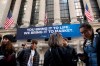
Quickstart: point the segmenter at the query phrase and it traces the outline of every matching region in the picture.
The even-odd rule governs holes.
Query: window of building
[[[81,0],[74,0],[75,9],[76,13],[77,19],[79,22],[83,20],[84,18],[84,10],[83,1]]]
[[[17,26],[21,26],[23,24],[22,21],[22,20],[24,16],[24,12],[26,9],[26,3],[27,1],[26,0],[22,0],[21,3],[19,12],[17,22]]]
[[[32,7],[32,11],[31,16],[30,25],[34,26],[38,23],[39,15],[39,10],[40,4],[40,0],[34,0],[33,3]]]
[[[70,21],[69,11],[68,0],[60,0],[60,13],[61,21],[64,25],[64,23],[69,23]]]
[[[48,24],[46,25],[52,25],[52,24],[54,21],[54,0],[46,0],[46,11],[48,20]]]
[[[99,19],[100,17],[100,11],[96,0],[90,0],[91,8],[92,6],[93,15],[95,19]]]

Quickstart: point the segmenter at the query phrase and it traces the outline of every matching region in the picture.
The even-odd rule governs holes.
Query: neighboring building
[[[45,24],[44,22],[46,14],[48,19],[47,22],[48,20],[47,26],[57,25],[66,24],[64,23],[69,24],[77,24],[75,23],[80,24],[83,22],[87,20],[85,16],[84,15],[84,8],[86,4],[87,3],[89,7],[90,12],[94,19],[94,22],[90,24],[93,26],[94,30],[95,30],[99,27],[100,29],[100,0],[0,0],[0,33],[4,35],[5,34],[10,34],[8,33],[15,34],[16,34],[16,28],[25,28],[31,26],[44,26]],[[12,11],[12,15],[14,20],[14,23],[9,30],[6,30],[2,29],[4,25],[4,23],[6,19],[7,15],[9,11],[10,10]],[[44,51],[46,50],[48,46],[47,45],[47,41],[44,41],[44,39],[40,39],[42,40],[39,40],[39,50],[41,54],[41,60],[43,57]],[[70,45],[71,43],[76,46],[77,46],[77,44],[80,44],[82,40],[82,37],[81,39],[79,38],[74,38],[76,39],[72,39]],[[17,44],[22,44],[24,42],[28,42],[25,40],[19,40],[18,39]],[[77,49],[78,51],[79,49],[80,48],[76,47]]]

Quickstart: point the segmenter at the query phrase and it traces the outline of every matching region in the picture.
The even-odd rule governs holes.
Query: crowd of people
[[[87,66],[100,66],[100,60],[99,62],[100,56],[99,57],[100,53],[100,50],[99,52],[100,45],[99,47],[100,43],[100,28],[99,28],[95,31],[99,34],[95,35],[94,32],[94,31],[91,25],[87,23],[83,23],[82,25],[81,23],[79,30],[80,28],[80,33],[81,33],[84,40],[83,47],[83,53],[78,53],[77,55],[77,52],[74,47],[70,46],[68,43],[69,40],[68,39],[63,37],[60,33],[57,32],[50,35],[48,42],[48,44],[49,48],[47,50],[44,55],[44,61],[43,66],[77,66],[78,59],[79,59],[85,63],[86,65]],[[13,48],[12,42],[13,36],[11,35],[5,35],[2,37],[0,37],[1,42],[0,51],[0,66],[39,66],[39,62],[40,56],[37,50],[36,51],[37,47],[38,41],[34,39],[31,42],[31,46],[28,48],[24,47],[26,46],[26,44],[22,44],[23,49],[22,50],[18,52],[17,56],[16,57],[16,52],[14,46]]]

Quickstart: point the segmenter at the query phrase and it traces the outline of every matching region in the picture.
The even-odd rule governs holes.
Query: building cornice
[[[89,23],[94,27],[98,27],[96,26],[100,27],[100,22],[96,22],[94,23]]]
[[[0,29],[0,33],[16,33],[17,30],[15,29],[10,29],[6,30],[4,29]]]

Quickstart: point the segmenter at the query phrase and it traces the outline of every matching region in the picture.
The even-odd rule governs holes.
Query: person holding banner
[[[100,49],[99,51],[100,47],[100,37],[96,36],[94,36],[94,32],[92,26],[91,25],[87,23],[84,23],[80,25],[80,31],[84,39],[83,47],[84,53],[82,54],[78,54],[79,58],[84,62],[86,63],[86,66],[100,66],[100,60],[99,62],[100,58]]]

